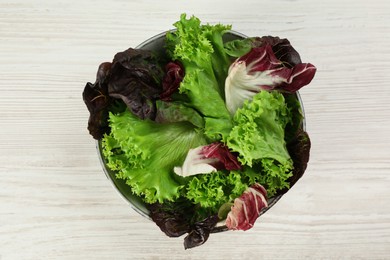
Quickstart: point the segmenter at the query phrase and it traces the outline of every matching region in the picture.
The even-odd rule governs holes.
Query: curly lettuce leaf
[[[285,135],[285,128],[292,120],[291,112],[286,103],[282,94],[274,91],[270,92],[262,91],[255,95],[252,101],[246,101],[241,109],[238,109],[234,117],[233,124],[233,128],[227,139],[227,146],[233,151],[239,154],[238,159],[241,164],[248,166],[246,170],[251,177],[251,183],[257,182],[265,186],[270,196],[274,195],[277,191],[289,187],[288,179],[292,176],[293,162],[286,148]]]
[[[111,133],[103,138],[103,143],[104,154],[108,161],[108,167],[113,170],[117,171],[117,177],[125,179],[127,184],[131,186],[133,192],[138,195],[142,195],[147,203],[162,202],[167,200],[171,201],[178,197],[183,186],[183,180],[176,176],[173,172],[174,166],[182,164],[189,149],[193,148],[206,144],[203,134],[199,133],[189,122],[182,122],[166,124],[161,124],[148,120],[141,120],[127,110],[117,115],[110,113],[110,121]]]
[[[217,212],[218,210],[224,203],[231,202],[237,197],[239,197],[246,189],[248,187],[245,180],[239,171],[232,171],[228,173],[222,171],[219,171],[208,174],[202,174],[191,177],[191,178],[187,185],[187,191],[185,194],[186,198],[193,202],[195,204],[200,204],[201,208],[206,208],[210,210],[210,212]]]
[[[287,162],[290,158],[285,145],[284,136],[284,130],[287,123],[291,121],[291,116],[285,103],[283,95],[277,92],[272,92],[262,91],[256,94],[251,102],[246,101],[243,107],[235,112],[233,123],[233,128],[227,139],[227,146],[234,151],[239,153],[239,161],[243,164],[252,166],[254,161],[263,158],[272,158],[283,164]]]
[[[261,168],[259,176],[256,178],[258,182],[265,186],[267,189],[268,196],[272,196],[276,195],[278,191],[285,189],[290,189],[290,184],[289,179],[293,174],[292,170],[294,169],[292,160],[288,160],[287,162],[283,164],[273,159],[268,158],[261,159],[259,164]]]

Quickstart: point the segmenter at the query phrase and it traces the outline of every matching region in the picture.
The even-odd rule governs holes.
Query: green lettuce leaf
[[[255,95],[252,101],[246,101],[241,109],[238,109],[234,116],[232,130],[227,138],[227,146],[233,151],[239,154],[238,159],[241,164],[249,166],[246,169],[251,177],[251,183],[257,182],[263,185],[267,188],[268,196],[272,196],[278,191],[289,186],[287,179],[292,175],[293,162],[286,148],[285,135],[285,128],[292,120],[291,112],[286,103],[282,94],[275,91],[270,92],[262,91]]]
[[[154,122],[164,123],[188,122],[199,128],[204,128],[204,120],[200,114],[197,111],[190,107],[188,107],[182,102],[175,101],[169,102],[158,100],[157,102],[156,100],[157,114]]]
[[[293,165],[291,160],[284,164],[282,164],[275,160],[270,158],[262,158],[255,163],[254,167],[244,167],[242,174],[247,178],[248,186],[256,183],[260,183],[266,188],[268,197],[271,197],[279,193],[279,192],[290,188],[290,180],[293,175]]]
[[[287,151],[284,139],[284,129],[287,123],[291,121],[291,116],[281,93],[274,91],[272,92],[262,91],[255,95],[252,101],[246,101],[241,109],[238,109],[234,116],[233,124],[233,128],[227,139],[227,146],[234,151],[239,153],[238,159],[242,164],[252,166],[254,161],[263,158],[272,158],[283,164],[291,159]]]
[[[177,60],[181,62],[185,71],[185,76],[179,87],[179,92],[188,97],[188,105],[193,107],[203,115],[205,120],[205,135],[212,141],[220,140],[223,135],[227,135],[231,128],[231,118],[229,113],[226,108],[224,100],[224,85],[230,63],[229,58],[225,51],[222,38],[223,34],[232,27],[219,24],[215,25],[201,25],[199,19],[193,16],[189,19],[183,14],[180,20],[174,24],[177,29],[175,32],[168,33],[166,40],[169,54],[173,60]]]
[[[145,202],[150,203],[167,201],[172,201],[179,196],[180,192],[184,185],[185,180],[177,176],[173,173],[173,166],[182,165],[189,149],[197,147],[206,144],[203,134],[196,130],[193,125],[187,122],[181,122],[165,124],[161,124],[148,120],[141,120],[127,110],[124,113],[115,114],[110,113],[110,119],[111,133],[103,138],[103,152],[108,161],[107,166],[111,169],[118,172],[116,177],[125,179],[127,184],[131,186],[132,190],[135,194],[144,196]]]
[[[222,171],[219,171],[208,174],[201,174],[191,177],[191,178],[187,185],[187,191],[184,195],[195,204],[199,204],[203,208],[209,209],[210,212],[217,212],[220,207],[225,203],[232,202],[235,198],[240,196],[247,188],[248,186],[242,174],[238,171],[232,171],[228,173]]]
[[[225,52],[230,56],[236,58],[238,58],[245,55],[246,54],[252,49],[253,38],[247,38],[243,39],[239,39],[230,41],[224,44]]]

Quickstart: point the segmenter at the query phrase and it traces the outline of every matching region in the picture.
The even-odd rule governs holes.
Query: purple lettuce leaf
[[[184,245],[185,249],[192,248],[204,244],[207,240],[211,232],[217,223],[219,219],[217,215],[213,215],[208,217],[199,219],[200,216],[195,205],[186,200],[180,199],[174,202],[165,202],[164,204],[156,203],[147,205],[150,212],[150,216],[159,228],[169,237],[178,237],[188,233],[188,234],[184,239]]]
[[[184,248],[187,249],[196,247],[201,245],[205,243],[208,239],[211,232],[216,225],[219,220],[218,215],[212,215],[201,221],[197,222],[193,225],[191,230],[188,235],[184,238]]]
[[[112,63],[106,62],[100,65],[97,74],[95,83],[93,84],[89,82],[86,85],[82,94],[84,102],[85,103],[90,114],[88,122],[88,128],[89,132],[93,137],[95,139],[101,139],[104,133],[107,133],[109,130],[108,121],[108,107],[111,105],[112,101],[108,94],[108,87],[107,83],[110,70]]]
[[[101,139],[104,133],[109,132],[108,119],[108,113],[111,108],[110,106],[117,100],[122,100],[132,113],[142,119],[148,118],[153,120],[156,115],[156,100],[159,99],[162,89],[161,82],[164,76],[164,72],[161,67],[158,59],[151,51],[129,48],[128,50],[116,54],[112,63],[108,62],[102,63],[99,67],[97,74],[96,80],[94,84],[88,82],[85,87],[83,93],[83,99],[90,113],[88,125],[88,129],[91,135],[96,139]]]
[[[293,174],[288,181],[290,184],[290,188],[302,177],[307,167],[310,157],[311,142],[308,133],[301,129],[299,129],[296,134],[295,138],[287,144],[287,149],[293,161],[293,167],[294,165]],[[288,189],[285,189],[281,191],[278,194],[282,194],[288,191]]]
[[[156,57],[151,51],[129,48],[128,50],[116,54],[112,63],[108,85],[108,91],[110,96],[117,99],[121,99],[127,106],[132,113],[142,119],[154,119],[156,112],[156,106],[155,101],[159,98],[162,91],[161,83],[164,73]]]
[[[151,204],[147,204],[150,214],[149,214],[152,219],[161,230],[163,232],[170,237],[178,237],[186,233],[190,232],[191,228],[191,219],[194,213],[194,209],[192,205],[187,200],[181,201],[179,200],[175,202],[165,202],[164,204],[158,203]]]

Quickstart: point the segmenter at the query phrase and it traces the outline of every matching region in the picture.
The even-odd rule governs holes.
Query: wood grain
[[[244,1],[182,1],[176,0],[154,1],[65,1],[1,0],[0,6],[0,259],[298,259],[390,259],[390,120],[390,2],[386,0],[359,1],[345,0],[316,2],[307,0],[275,1],[252,0]],[[184,252],[181,239],[169,239],[153,224],[130,209],[109,184],[100,166],[93,141],[85,130],[88,114],[81,98],[82,89],[87,81],[94,81],[97,66],[103,61],[110,61],[115,53],[140,43],[147,38],[170,28],[182,12],[198,15],[203,21],[233,24],[233,29],[250,36],[275,35],[288,38],[300,53],[303,61],[315,64],[319,70],[311,85],[301,91],[307,118],[307,126],[313,145],[310,164],[304,178],[247,232],[227,232],[213,235],[204,246]]]

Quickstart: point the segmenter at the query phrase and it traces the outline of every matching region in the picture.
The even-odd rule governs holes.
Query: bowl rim
[[[153,221],[149,214],[149,210],[145,207],[144,209],[140,208],[135,202],[130,200],[121,192],[119,187],[113,179],[116,176],[113,173],[114,177],[110,174],[111,170],[106,166],[106,161],[102,152],[102,145],[101,140],[95,140],[96,149],[98,154],[99,160],[102,167],[105,175],[113,187],[119,195],[132,209],[145,218],[151,221]],[[160,39],[165,36],[168,32],[173,32],[177,29],[171,29],[166,31],[159,33],[149,38],[141,43],[134,48],[137,49],[141,49],[150,44]],[[302,129],[306,132],[306,121],[303,102],[298,90],[295,93],[299,103],[302,115]],[[260,216],[264,214],[267,211],[281,199],[285,193],[276,196],[272,198],[268,199],[268,206],[261,211],[259,215]],[[224,223],[224,219],[219,222],[223,221],[223,225],[218,225],[210,232],[213,233],[227,231],[228,229]],[[234,37],[245,38],[249,37],[239,32],[232,30],[226,31],[226,34],[230,34]],[[143,201],[141,204],[145,204]],[[136,197],[138,196],[132,194]]]

